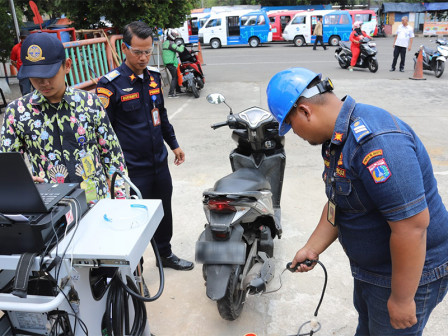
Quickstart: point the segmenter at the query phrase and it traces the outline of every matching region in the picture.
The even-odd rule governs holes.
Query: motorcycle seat
[[[340,41],[340,45],[344,47],[345,48],[351,49],[350,48],[350,44],[346,42],[342,41]]]
[[[251,168],[241,168],[230,174],[220,179],[215,183],[213,191],[216,192],[230,193],[239,192],[253,191],[270,190],[271,188],[270,184],[262,173],[255,169]]]

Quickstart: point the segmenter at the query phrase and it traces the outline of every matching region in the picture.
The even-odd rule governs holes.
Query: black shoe
[[[170,94],[169,93],[168,98],[180,98],[175,94]]]
[[[404,69],[401,69],[398,71],[403,72],[404,72]]]
[[[392,72],[395,71],[395,68],[392,68],[388,71]]]
[[[176,95],[181,95],[187,93],[185,91],[179,90],[181,91],[176,91]]]
[[[185,271],[190,270],[194,268],[194,263],[191,262],[183,259],[178,258],[177,256],[172,253],[169,257],[161,257],[161,259],[163,267],[170,268],[177,270],[183,270]],[[157,265],[158,267],[158,263],[156,263]]]

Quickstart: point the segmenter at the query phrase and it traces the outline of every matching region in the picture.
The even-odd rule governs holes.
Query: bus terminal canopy
[[[439,11],[448,10],[448,2],[442,2],[440,3],[425,3],[424,5],[427,11]]]
[[[394,12],[402,13],[419,12],[423,12],[427,11],[427,10],[423,4],[419,3],[411,3],[402,2],[398,3],[383,3],[382,6],[382,11],[383,13]]]

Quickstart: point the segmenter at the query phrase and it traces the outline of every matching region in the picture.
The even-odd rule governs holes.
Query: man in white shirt
[[[413,28],[408,25],[408,17],[403,15],[402,20],[402,24],[398,27],[396,36],[395,37],[393,45],[394,49],[394,54],[392,65],[390,71],[395,71],[396,63],[400,54],[400,72],[404,72],[405,59],[406,53],[406,48],[409,52],[411,49],[414,36]]]

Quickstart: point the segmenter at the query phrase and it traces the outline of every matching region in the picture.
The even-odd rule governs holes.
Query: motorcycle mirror
[[[214,104],[219,104],[223,103],[229,107],[230,111],[230,115],[232,115],[233,114],[232,109],[225,101],[225,97],[222,94],[218,93],[211,93],[213,94],[209,94],[206,98],[209,103]]]
[[[216,93],[211,93],[213,94],[209,94],[206,99],[207,99],[208,102],[212,104],[219,104],[225,102],[225,98],[222,94]]]

